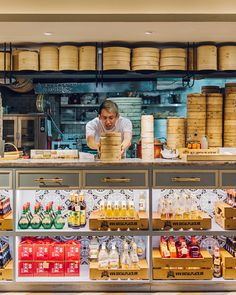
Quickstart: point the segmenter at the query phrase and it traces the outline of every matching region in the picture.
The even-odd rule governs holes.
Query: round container
[[[79,49],[79,70],[96,70],[96,47],[94,46],[81,46]]]
[[[0,52],[0,71],[9,71],[11,70],[10,66],[11,68],[10,63],[10,53],[8,52]]]
[[[151,48],[145,47],[143,48],[134,48],[132,52],[132,70],[159,70],[159,51],[161,51],[157,48]]]
[[[100,159],[102,160],[109,161],[116,161],[121,159],[121,133],[117,132],[109,132],[107,133],[102,133],[101,136]]]
[[[185,119],[183,118],[173,118],[169,117],[171,118],[167,118],[167,146],[174,149],[177,148],[181,148],[185,147]]]
[[[58,71],[59,67],[59,57],[58,48],[56,47],[41,47],[40,50],[40,71]]]
[[[130,70],[130,49],[126,47],[107,47],[103,49],[103,70]]]
[[[197,70],[217,70],[217,47],[214,45],[202,45],[197,47]]]
[[[186,58],[187,54],[186,53],[186,49],[182,48],[165,48],[161,49],[161,58],[176,57],[182,58]]]
[[[231,94],[235,94],[236,96],[236,83],[226,83],[225,86],[225,93],[226,95]]]
[[[38,71],[39,69],[38,52],[34,51],[20,51],[19,54],[19,70],[29,70]]]
[[[188,94],[187,97],[187,103],[188,105],[193,104],[197,105],[201,104],[205,105],[206,103],[206,96],[205,94],[195,93],[190,93],[192,94]]]
[[[236,46],[228,45],[227,46],[223,46],[219,47],[219,70],[236,70]]]
[[[70,70],[77,71],[78,69],[79,56],[78,51],[78,47],[69,45],[67,45],[59,47],[59,70]]]
[[[12,51],[13,65],[13,69],[14,71],[18,71],[19,69],[19,54],[22,50],[15,49]]]
[[[204,94],[215,93],[213,94],[220,93],[221,93],[221,90],[219,86],[215,86],[214,85],[210,86],[202,86],[201,88],[201,92]]]

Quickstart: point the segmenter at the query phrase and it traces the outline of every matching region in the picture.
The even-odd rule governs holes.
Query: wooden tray
[[[11,211],[7,214],[6,214],[4,218],[0,218],[0,230],[4,231],[8,231],[13,230],[13,218],[12,211]]]
[[[6,268],[0,269],[0,280],[6,280],[4,281],[12,280],[13,278],[13,262],[11,259],[6,266],[4,267]]]
[[[160,251],[157,249],[153,249],[153,278],[160,280],[208,280],[212,279],[212,257],[207,250],[201,250],[202,258],[162,258]]]
[[[222,261],[222,275],[224,279],[236,279],[236,257],[233,257],[229,252],[222,248],[221,250],[220,248],[220,253]]]
[[[231,207],[231,206],[224,202],[216,202],[215,207],[215,217],[216,223],[220,225],[223,228],[227,230],[235,230],[236,228],[236,208]]]
[[[125,219],[121,217],[119,218],[111,218],[107,219],[103,218],[100,218],[98,211],[95,211],[91,213],[89,220],[89,228],[92,230],[109,230],[107,229],[115,230],[119,230],[117,229],[124,230],[128,230],[126,229],[135,230],[141,229],[143,230],[148,229],[148,217],[146,213],[147,212],[136,212],[134,219],[129,219],[127,218]]]
[[[147,280],[148,278],[148,265],[146,260],[140,260],[139,263],[139,269],[135,269],[135,268],[124,270],[126,269],[118,269],[114,270],[108,269],[99,269],[98,267],[98,263],[96,262],[90,262],[90,279],[93,280],[119,280],[117,279],[124,280],[129,280],[127,279],[134,280]]]
[[[205,212],[201,212],[201,219],[193,219],[189,220],[181,219],[183,220],[175,219],[161,219],[160,214],[154,211],[153,215],[153,219],[152,223],[154,231],[155,230],[167,230],[172,229],[177,230],[181,229],[188,230],[188,229],[201,230],[210,229],[211,227],[211,220],[210,216],[206,213]]]

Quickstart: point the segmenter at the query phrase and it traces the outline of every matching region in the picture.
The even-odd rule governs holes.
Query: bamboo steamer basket
[[[223,145],[223,140],[222,139],[220,140],[210,140],[212,139],[208,140],[208,146],[209,148],[213,148],[222,147]]]
[[[132,66],[132,70],[134,71],[138,71],[147,70],[157,71],[159,70],[159,66]]]
[[[211,119],[215,119],[215,120],[217,119],[222,120],[223,115],[222,111],[208,111],[207,114],[207,120]]]
[[[186,70],[186,66],[173,65],[171,66],[160,66],[160,70],[166,71],[177,70],[182,70],[180,71]]]
[[[103,160],[116,161],[121,159],[121,133],[117,132],[108,132],[106,133],[101,133],[101,138],[100,159]]]
[[[189,112],[188,110],[188,119],[197,119],[205,121],[206,117],[206,112]]]
[[[133,48],[132,63],[132,70],[159,70],[159,49],[157,48],[135,48],[134,50]]]
[[[0,71],[9,71],[11,70],[11,66],[10,59],[11,59],[10,54],[9,52],[0,52]]]
[[[12,59],[13,65],[13,69],[14,71],[18,71],[19,69],[19,53],[23,50],[14,49],[12,52],[12,57],[13,61]]]
[[[58,71],[59,67],[59,55],[58,48],[56,47],[41,47],[40,50],[40,70],[43,71]]]
[[[225,86],[225,93],[226,95],[231,94],[235,94],[236,96],[236,83],[226,83]]]
[[[59,70],[71,70],[76,71],[78,70],[79,58],[78,47],[69,45],[65,45],[60,47],[59,48]]]
[[[135,55],[140,56],[138,55],[143,56],[155,56],[159,57],[160,53],[160,49],[159,48],[149,47],[137,47],[139,48],[134,48],[132,51],[132,55],[135,56]]]
[[[220,128],[222,128],[223,124],[223,120],[219,121],[220,120],[214,121],[216,120],[208,120],[207,122],[207,126],[210,127],[217,128],[215,129]]]
[[[223,95],[219,93],[208,93],[207,96],[207,101],[206,99],[207,105],[223,105]]]
[[[161,50],[161,58],[175,57],[186,58],[187,55],[186,50],[187,49],[181,48],[164,48],[162,49]]]
[[[225,111],[224,117],[225,121],[232,121],[236,120],[236,113],[235,112],[227,113]]]
[[[188,127],[193,126],[191,127],[198,126],[205,126],[205,120],[193,119],[187,118],[187,126],[190,126]]]
[[[195,93],[190,93],[192,94],[188,94],[187,97],[187,103],[188,105],[193,104],[201,104],[205,105],[206,103],[206,96],[205,94]]]
[[[210,93],[214,94],[221,93],[221,90],[219,86],[215,86],[214,85],[210,86],[202,86],[201,88],[201,92],[204,94],[212,94]]]
[[[81,46],[79,49],[79,70],[96,70],[96,47],[94,46]]]
[[[38,71],[39,69],[39,63],[38,56],[38,52],[34,51],[29,51],[24,50],[19,52],[19,70],[29,70]]]
[[[236,46],[229,45],[227,46],[221,46],[219,49],[219,70],[236,70]]]
[[[216,112],[214,111],[218,112],[222,112],[223,114],[223,105],[213,105],[209,104],[208,106],[207,104],[207,113],[208,111],[211,112]]]
[[[119,62],[114,62],[110,64],[108,64],[104,63],[103,66],[103,70],[130,70],[130,63],[121,62],[117,61]]]
[[[130,60],[130,54],[128,53],[121,52],[119,53],[103,53],[103,59],[106,60],[112,60],[117,59],[128,61]]]
[[[168,117],[167,120],[167,127],[173,126],[171,127],[179,126],[184,128],[185,124],[185,118],[181,117]]]
[[[105,161],[117,161],[121,160],[121,153],[120,151],[120,155],[116,154],[112,154],[111,156],[111,153],[101,153],[100,160]]]
[[[176,66],[174,65],[184,67],[186,66],[186,60],[184,58],[178,57],[169,57],[165,58],[161,58],[160,62],[160,66],[162,67],[169,66]]]
[[[213,139],[218,139],[216,140],[222,139],[222,132],[220,133],[214,133],[208,132],[207,134],[208,138]]]
[[[232,130],[234,132],[236,132],[236,130],[233,128],[236,127],[236,119],[234,120],[229,120],[225,119],[224,122],[224,128],[225,130],[223,131],[228,132],[230,132]]]
[[[139,67],[143,66],[148,67],[148,66],[153,67],[158,67],[158,62],[152,61],[153,60],[147,61],[141,61],[143,62],[137,61],[136,60],[132,62],[132,68],[135,67]]]
[[[202,104],[196,105],[198,104],[188,104],[187,108],[188,112],[206,112],[206,105]]]
[[[123,53],[122,52],[126,53],[130,55],[131,49],[126,47],[118,46],[116,47],[104,47],[103,50],[104,53],[121,53],[119,52]]]
[[[175,149],[176,148],[180,148],[185,147],[185,119],[183,118],[178,118],[170,117],[168,118],[167,119],[167,143],[168,147]]]
[[[202,45],[197,47],[197,70],[217,70],[217,47],[214,45]]]

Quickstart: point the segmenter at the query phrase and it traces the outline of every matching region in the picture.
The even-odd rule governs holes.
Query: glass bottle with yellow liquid
[[[120,209],[119,202],[117,201],[114,202],[113,212],[113,216],[116,218],[118,218],[120,215]]]
[[[135,211],[134,202],[133,201],[129,201],[128,204],[128,215],[130,218],[134,218],[135,216]]]
[[[105,218],[106,217],[106,213],[105,202],[103,199],[100,203],[99,210],[99,214],[101,218]]]
[[[120,216],[123,217],[123,218],[127,216],[127,205],[126,201],[122,201],[121,206],[120,212]]]
[[[111,201],[107,201],[106,210],[106,218],[111,218],[113,215],[112,205]]]

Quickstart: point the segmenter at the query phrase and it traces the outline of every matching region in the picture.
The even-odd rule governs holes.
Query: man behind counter
[[[126,149],[131,145],[132,135],[132,124],[130,120],[126,118],[120,116],[117,104],[110,100],[106,100],[99,106],[98,116],[86,124],[86,136],[87,144],[91,149],[95,149],[100,150],[100,138],[102,132],[121,132],[122,141],[121,146],[121,155],[123,155]]]

